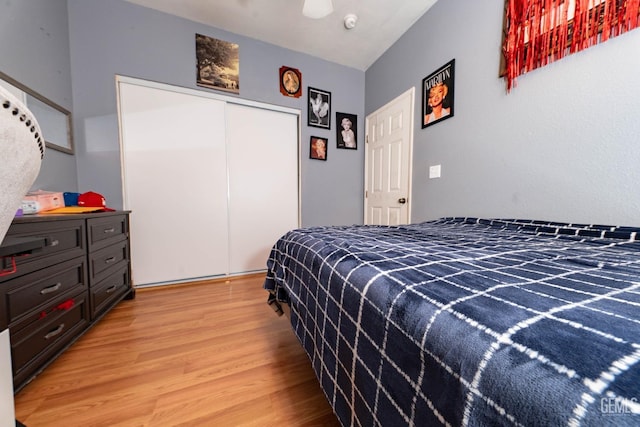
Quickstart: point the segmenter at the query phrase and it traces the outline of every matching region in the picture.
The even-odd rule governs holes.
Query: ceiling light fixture
[[[333,12],[333,7],[332,0],[305,0],[304,3],[302,12],[304,16],[315,19],[323,18]]]

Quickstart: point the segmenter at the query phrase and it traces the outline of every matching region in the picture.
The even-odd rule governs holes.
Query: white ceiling
[[[333,0],[334,11],[326,17],[317,20],[304,17],[302,13],[303,0],[126,0],[130,2],[269,43],[364,71],[377,59],[414,23],[434,4],[437,0]],[[358,18],[356,27],[350,31],[344,28],[344,16],[351,13],[356,14]]]

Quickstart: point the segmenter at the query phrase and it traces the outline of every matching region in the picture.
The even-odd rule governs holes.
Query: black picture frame
[[[336,140],[337,148],[342,149],[350,149],[357,150],[357,115],[346,113],[336,112]]]
[[[454,116],[454,94],[455,72],[455,59],[453,59],[426,77],[422,81],[422,129]]]
[[[319,128],[330,129],[331,123],[331,93],[323,90],[311,87],[308,87],[308,126],[317,127]]]
[[[323,137],[315,136],[310,136],[310,159],[321,160],[326,161],[327,159],[328,143],[328,139]]]

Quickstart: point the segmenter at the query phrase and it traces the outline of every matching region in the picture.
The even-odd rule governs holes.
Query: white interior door
[[[227,152],[229,180],[229,251],[230,273],[234,274],[266,269],[266,261],[273,245],[284,233],[299,226],[298,131],[298,115],[235,104],[228,104],[226,112],[227,124]]]
[[[124,197],[124,208],[130,210],[132,269],[132,279],[135,286],[181,281],[224,274],[228,269],[227,235],[227,184],[225,134],[225,102],[159,88],[144,86],[118,81]]]
[[[411,203],[411,176],[413,133],[413,117],[415,88],[411,88],[397,98],[366,117],[367,141],[365,155],[365,224],[378,225],[393,225],[406,224],[410,222]]]

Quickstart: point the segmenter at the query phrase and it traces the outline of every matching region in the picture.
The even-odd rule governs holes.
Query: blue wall
[[[469,1],[449,0],[438,2],[378,60],[366,72],[366,114],[371,113],[412,86],[416,86],[412,221],[417,221],[446,216],[519,217],[551,220],[640,225],[640,78],[640,28],[521,76],[517,87],[507,96],[505,82],[499,75],[504,0]],[[421,129],[422,79],[455,57],[456,64],[455,87],[455,116],[426,128]],[[428,166],[442,164],[442,178],[428,180]]]
[[[21,0],[19,1],[5,1],[0,4],[0,71],[66,109],[72,111],[72,90],[67,5],[66,0]],[[74,156],[47,148],[40,173],[33,185],[32,189],[76,191],[77,185],[76,160]]]
[[[364,150],[336,150],[335,112],[358,114],[359,129],[364,125],[364,72],[325,61],[303,54],[118,0],[68,0],[69,15],[74,118],[78,144],[78,180],[82,192],[92,189],[105,195],[111,205],[122,206],[119,147],[114,75],[118,74],[203,90],[195,85],[195,34],[199,33],[238,44],[240,51],[240,96],[246,99],[301,109],[303,121],[301,142],[302,222],[304,226],[324,224],[349,224],[362,222],[363,203],[362,199]],[[306,127],[307,85],[331,92],[333,116],[331,131]],[[279,68],[284,65],[301,69],[303,82],[303,97],[296,99],[283,96],[278,90]],[[311,135],[328,137],[330,144],[326,162],[309,159],[309,139]],[[359,135],[361,148],[364,135]]]
[[[306,118],[306,87],[310,85],[332,92],[333,110],[358,114],[359,150],[335,150],[335,132],[302,126],[302,155],[303,225],[360,223],[362,215],[364,117],[413,86],[417,87],[413,176],[413,221],[418,221],[446,215],[511,216],[558,220],[640,225],[640,167],[640,119],[640,80],[636,75],[640,65],[640,30],[633,31],[520,77],[518,87],[507,96],[503,79],[498,77],[504,0],[477,2],[451,0],[438,2],[365,73],[285,49],[116,0],[20,0],[0,3],[0,23],[4,36],[0,46],[0,70],[74,113],[76,156],[48,150],[35,188],[102,192],[113,206],[122,205],[114,74],[119,74],[195,88],[194,34],[198,32],[240,44],[242,97],[299,109]],[[455,117],[421,130],[421,79],[454,57],[456,61]],[[304,95],[301,99],[284,98],[277,90],[277,72],[281,65],[295,66],[303,71]],[[329,136],[331,144],[327,163],[308,159],[309,135]],[[442,164],[442,178],[428,180],[428,166]]]
[[[75,156],[48,149],[34,188],[59,191],[96,191],[104,194],[111,206],[122,207],[122,191],[115,83],[115,74],[157,81],[169,84],[203,90],[195,85],[195,34],[199,33],[240,44],[241,98],[299,109],[303,120],[301,134],[302,225],[309,226],[323,224],[349,224],[362,222],[363,203],[362,199],[364,150],[336,150],[335,122],[330,130],[306,127],[307,87],[311,86],[331,92],[333,113],[344,112],[358,115],[358,128],[364,127],[364,72],[325,61],[320,59],[118,0],[22,0],[0,2],[0,26],[3,36],[0,46],[0,70],[72,112],[74,124]],[[284,65],[299,68],[303,76],[303,96],[297,99],[281,96],[278,85],[278,71]],[[329,138],[330,145],[326,162],[309,159],[309,139],[312,134]],[[360,133],[359,148],[363,146],[364,134]]]

